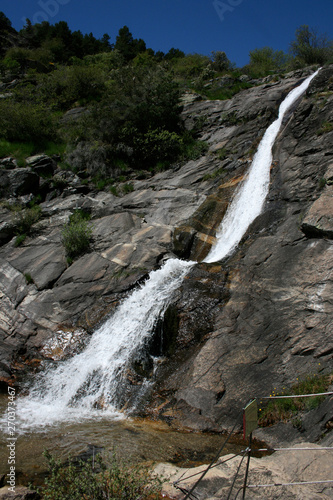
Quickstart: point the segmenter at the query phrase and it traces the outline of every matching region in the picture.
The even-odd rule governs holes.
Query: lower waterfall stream
[[[118,411],[117,395],[126,377],[126,368],[134,353],[138,351],[149,337],[156,323],[167,307],[174,293],[195,263],[170,258],[159,270],[151,272],[147,281],[134,290],[122,303],[115,312],[92,336],[88,344],[82,352],[37,376],[28,396],[22,396],[17,399],[17,432],[36,431],[50,425],[78,422],[89,419],[94,420],[107,417],[112,419],[123,418],[123,414]],[[290,92],[280,106],[278,118],[268,128],[259,146],[245,180],[237,191],[227,211],[217,235],[217,242],[203,262],[209,263],[219,261],[231,253],[238,244],[249,226],[262,210],[269,188],[270,170],[272,159],[272,148],[286,112],[305,91],[319,70]]]

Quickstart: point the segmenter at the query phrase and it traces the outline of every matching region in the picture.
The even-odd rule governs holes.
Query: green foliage
[[[3,158],[10,156],[13,156],[23,167],[25,164],[25,158],[32,155],[35,150],[35,145],[31,142],[12,142],[0,139],[0,157]]]
[[[158,161],[162,161],[162,162],[175,160],[181,152],[183,142],[181,136],[176,133],[161,129],[157,129],[153,130],[149,130],[145,133],[141,134],[137,131],[134,130],[134,137],[133,144],[135,152],[134,160],[136,164],[140,164],[142,167],[146,167],[154,166]]]
[[[86,217],[81,211],[77,210],[70,216],[68,223],[64,227],[62,231],[62,242],[65,248],[66,253],[67,257],[72,260],[78,257],[84,253],[89,249],[90,245],[90,241],[92,233],[92,229]]]
[[[54,109],[67,110],[77,102],[82,105],[92,100],[98,100],[102,95],[105,88],[105,76],[102,69],[94,66],[80,66],[76,65],[74,66],[61,67],[48,75],[44,75],[41,81],[39,89],[40,99],[44,102],[50,103]]]
[[[28,49],[35,50],[40,48],[45,51],[49,52],[52,62],[62,63],[66,63],[74,57],[78,58],[111,50],[111,46],[109,42],[110,37],[105,33],[100,41],[94,37],[92,33],[83,35],[80,31],[71,32],[66,22],[61,21],[53,25],[46,21],[32,25],[31,21],[27,19],[26,24],[20,32],[21,43],[23,42]]]
[[[283,71],[286,67],[288,62],[288,56],[282,51],[276,51],[269,47],[262,47],[264,48],[254,50],[249,52],[250,57],[250,61],[248,69],[250,75],[255,78],[263,77],[271,73]]]
[[[122,188],[122,189],[125,195],[126,194],[127,194],[134,191],[134,187],[132,183],[126,183]]]
[[[183,136],[183,145],[181,154],[179,159],[186,160],[195,160],[199,158],[207,152],[210,146],[205,141],[197,140],[188,132]]]
[[[324,122],[319,130],[318,129],[317,135],[322,135],[326,133],[331,132],[333,129],[333,123],[331,122]]]
[[[226,72],[232,69],[232,65],[225,52],[223,51],[213,51],[212,54],[213,65],[213,69],[217,71],[218,72]]]
[[[54,117],[45,106],[37,104],[33,105],[30,103],[16,102],[10,99],[2,99],[0,102],[0,137],[9,142],[21,142],[32,143],[35,149],[42,148],[46,141],[55,140],[57,136],[56,125],[56,121]]]
[[[319,183],[319,189],[323,189],[327,184],[327,179],[323,178],[320,178],[318,185]]]
[[[15,239],[14,244],[15,247],[19,247],[25,240],[27,236],[26,234],[19,234],[21,235],[17,235]]]
[[[222,161],[226,158],[228,157],[228,152],[226,148],[224,147],[218,150],[218,157],[220,161]]]
[[[33,280],[30,273],[25,273],[24,276],[26,280],[27,285],[28,284],[32,284],[33,282]]]
[[[141,39],[134,39],[127,26],[120,29],[117,37],[116,38],[115,49],[119,51],[123,57],[126,62],[128,62],[136,57],[138,54],[146,51],[146,46],[145,42]]]
[[[215,100],[225,100],[230,99],[239,92],[244,89],[250,88],[252,86],[248,82],[238,81],[236,80],[231,86],[221,87],[209,90],[205,92],[208,99]]]
[[[125,65],[124,59],[120,51],[115,49],[111,52],[105,52],[97,54],[85,56],[83,61],[79,59],[77,60],[79,64],[84,64],[90,66],[92,66],[97,69],[109,72],[112,70],[117,69]]]
[[[185,53],[179,49],[177,48],[172,47],[164,57],[164,59],[169,61],[171,60],[184,58],[185,57]]]
[[[195,53],[193,54],[189,54],[185,56],[176,58],[172,62],[173,70],[176,76],[185,79],[190,78],[201,75],[201,74],[207,67],[211,65],[210,57]]]
[[[45,485],[41,492],[44,500],[50,500],[98,500],[110,499],[115,500],[119,499],[134,500],[151,500],[159,498],[159,484],[157,480],[152,478],[148,468],[143,466],[130,466],[116,457],[115,452],[110,458],[110,463],[107,464],[99,454],[94,460],[82,461],[75,463],[70,459],[68,464],[64,465],[53,457],[49,452],[45,451],[43,455],[47,459],[49,474],[45,481]]]
[[[3,12],[0,12],[0,34],[1,32],[0,41],[0,57],[3,57],[6,51],[10,46],[16,38],[17,34],[16,30],[12,27],[12,23],[11,22]]]
[[[205,174],[202,179],[203,181],[212,180],[221,176],[225,171],[223,168],[220,168],[216,170],[212,173],[210,174]]]
[[[313,396],[315,397],[272,399],[265,408],[260,408],[259,425],[264,426],[272,425],[280,421],[286,421],[305,411],[308,411],[317,407],[324,400],[325,396]],[[332,380],[332,376],[328,375],[318,375],[314,374],[308,376],[303,379],[297,379],[297,383],[289,390],[284,388],[283,391],[277,392],[273,391],[272,396],[284,396],[314,394],[326,392]]]
[[[144,68],[140,66],[122,68],[111,72],[112,79],[109,84],[109,90],[104,94],[103,99],[92,108],[89,117],[84,117],[76,123],[75,128],[80,130],[80,137],[81,141],[72,152],[68,154],[67,159],[72,168],[80,166],[93,175],[99,174],[105,177],[117,176],[121,164],[126,164],[136,169],[148,169],[159,161],[173,161],[180,152],[182,143],[178,86],[172,79],[171,75],[161,68]],[[85,123],[85,127],[80,124]]]
[[[32,226],[40,220],[42,215],[42,211],[40,206],[36,205],[31,208],[28,208],[16,211],[13,218],[13,222],[16,227],[16,233],[20,236],[30,234]]]
[[[32,51],[26,48],[22,47],[12,47],[7,51],[3,62],[4,62],[5,67],[11,70],[14,68],[18,68],[23,69],[26,65],[28,60],[32,58]]]
[[[311,28],[307,25],[301,25],[296,31],[295,36],[295,40],[292,41],[290,45],[290,52],[296,59],[300,65],[323,64],[331,59],[333,55],[333,42],[324,34],[319,34],[315,29]]]

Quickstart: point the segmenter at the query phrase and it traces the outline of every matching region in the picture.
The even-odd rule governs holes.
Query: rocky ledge
[[[320,483],[320,481],[328,481],[331,476],[331,450],[323,451],[316,444],[304,443],[300,445],[295,445],[287,451],[278,451],[272,455],[261,458],[250,458],[246,492],[246,499],[293,499],[304,500],[329,499],[333,498],[332,483]],[[247,458],[241,465],[241,456],[227,455],[221,457],[207,473],[193,492],[193,496],[199,500],[215,500],[228,497],[229,493],[233,492],[231,498],[243,495],[243,490]],[[182,500],[185,494],[191,490],[207,468],[205,465],[189,469],[178,468],[169,464],[159,464],[155,469],[155,473],[163,478],[163,485],[162,494],[168,498],[176,500]],[[318,482],[318,484],[291,485],[292,483],[312,482]]]

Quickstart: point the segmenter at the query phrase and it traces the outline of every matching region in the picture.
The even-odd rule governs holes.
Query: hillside
[[[121,298],[166,258],[175,255],[201,261],[206,254],[236,186],[242,180],[260,138],[275,116],[281,100],[310,70],[290,74],[280,80],[270,79],[225,101],[198,101],[184,105],[183,116],[187,127],[201,123],[200,138],[208,143],[208,151],[204,156],[145,179],[133,178],[131,191],[118,196],[106,191],[93,191],[73,173],[60,170],[55,161],[45,156],[27,158],[28,167],[16,168],[12,160],[2,160],[1,179],[8,179],[11,198],[2,207],[1,288],[2,346],[1,353],[2,381],[19,381],[25,372],[37,368],[43,358],[59,359],[76,350],[86,333],[90,333]],[[252,225],[236,253],[222,263],[197,265],[187,278],[164,315],[164,324],[157,329],[164,334],[163,344],[156,340],[136,362],[132,377],[139,388],[144,378],[152,374],[151,356],[158,351],[163,361],[155,375],[157,391],[147,413],[156,406],[160,417],[197,429],[218,429],[228,427],[244,402],[255,395],[269,393],[273,388],[293,384],[296,377],[329,370],[332,357],[330,334],[330,266],[331,244],[330,185],[332,68],[328,67],[321,71],[296,109],[286,122],[275,147],[270,191],[264,212]],[[70,214],[78,210],[89,215],[92,237],[89,252],[67,264],[62,232]],[[30,233],[18,247],[11,236],[23,216],[12,211],[13,200],[28,200],[45,188],[45,200],[39,204],[37,221],[33,220]],[[52,183],[43,177],[46,171],[53,172]],[[32,215],[35,207],[25,210]],[[58,176],[59,186],[53,185]]]

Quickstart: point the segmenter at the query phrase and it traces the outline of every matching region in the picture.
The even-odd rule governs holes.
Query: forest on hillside
[[[206,144],[197,140],[196,135],[199,124],[190,131],[185,129],[181,119],[181,96],[186,92],[196,93],[206,99],[227,99],[241,90],[257,84],[259,78],[281,74],[310,65],[322,65],[333,61],[333,43],[327,36],[319,34],[308,26],[301,26],[296,32],[288,54],[265,47],[249,51],[249,64],[242,68],[237,68],[222,50],[216,50],[211,55],[187,54],[177,48],[172,48],[166,53],[148,48],[144,40],[134,38],[127,25],[121,28],[113,43],[107,33],[97,40],[92,33],[86,34],[71,30],[66,22],[62,21],[52,25],[47,21],[33,25],[29,19],[20,31],[16,31],[4,13],[0,12],[0,73],[1,77],[0,122],[0,158],[15,156],[19,166],[25,166],[25,157],[42,152],[56,156],[63,168],[70,169],[93,182],[97,188],[113,187],[115,180],[127,179],[131,172],[141,175],[167,168],[182,161],[198,157],[205,151]]]

